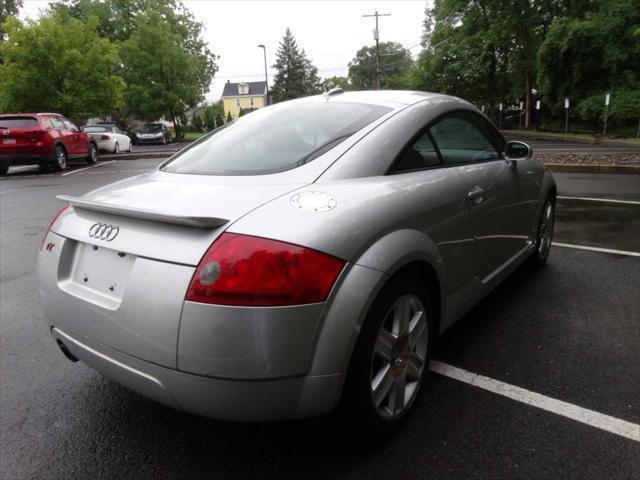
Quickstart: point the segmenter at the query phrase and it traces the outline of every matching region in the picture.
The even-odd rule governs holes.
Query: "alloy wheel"
[[[61,147],[57,146],[59,147],[56,147],[56,165],[59,170],[65,170],[67,165],[67,161],[66,154],[65,150]]]
[[[425,307],[417,296],[410,294],[401,297],[394,303],[386,315],[378,332],[372,358],[370,380],[372,402],[377,412],[382,418],[389,419],[401,416],[411,405],[419,389],[426,360],[428,345],[428,323]]]

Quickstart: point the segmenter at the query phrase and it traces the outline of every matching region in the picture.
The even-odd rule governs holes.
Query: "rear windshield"
[[[154,124],[147,124],[142,127],[141,132],[156,132],[162,130],[162,125]]]
[[[0,119],[0,128],[14,128],[31,127],[35,127],[39,126],[38,120],[33,117],[4,117]]]
[[[97,133],[111,131],[111,127],[101,127],[89,126],[91,127],[86,127],[85,126],[84,131],[88,133]]]
[[[274,173],[291,169],[308,162],[337,145],[342,141],[391,110],[386,107],[360,103],[326,102],[300,103],[294,102],[257,110],[207,135],[179,154],[161,168],[164,172],[218,175],[257,175]]]

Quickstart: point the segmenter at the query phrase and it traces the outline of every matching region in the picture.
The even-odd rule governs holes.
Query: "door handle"
[[[480,204],[483,200],[485,191],[480,187],[476,185],[472,189],[468,194],[468,197],[472,204],[476,205]]]

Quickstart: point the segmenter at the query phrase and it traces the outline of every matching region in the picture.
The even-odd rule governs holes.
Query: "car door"
[[[464,296],[473,291],[462,287],[469,286],[476,277],[475,262],[475,251],[472,228],[469,216],[469,209],[465,201],[465,190],[459,177],[452,171],[444,167],[427,128],[412,139],[395,160],[389,171],[394,178],[394,188],[405,191],[407,199],[418,199],[419,205],[407,205],[408,210],[419,212],[414,221],[415,226],[433,240],[442,256],[444,267],[444,287],[448,296],[458,292],[466,292]]]
[[[487,283],[530,244],[530,205],[521,198],[518,170],[505,161],[502,154],[504,142],[487,120],[478,114],[466,111],[450,113],[431,125],[430,132],[445,165],[452,167],[461,180],[465,190],[470,211],[476,248],[477,273],[482,283]]]
[[[88,145],[83,140],[83,136],[77,127],[66,118],[62,117],[61,120],[65,128],[63,132],[69,155],[77,155],[88,152]]]
[[[116,127],[113,128],[114,132],[116,133],[121,150],[125,150],[129,148],[130,139],[129,138],[126,134],[126,133]]]

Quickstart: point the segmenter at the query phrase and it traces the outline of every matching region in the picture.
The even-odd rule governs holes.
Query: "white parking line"
[[[635,441],[640,443],[640,425],[616,418],[566,402],[562,401],[481,375],[476,374],[460,368],[433,360],[430,363],[430,371],[474,386],[511,399],[579,422],[597,428]]]
[[[112,160],[110,161],[102,162],[97,164],[86,167],[71,171],[71,172],[64,173],[60,176],[65,176],[77,173],[85,170],[102,166],[111,163],[115,162],[117,160]]]
[[[636,205],[640,205],[640,201],[624,200],[608,199],[600,198],[584,197],[562,196],[557,196],[556,199],[569,200],[573,200],[588,201],[610,203],[614,203]]]
[[[638,252],[625,251],[612,249],[585,246],[577,245],[555,242],[553,242],[552,245],[557,247],[568,248],[605,253],[630,256],[640,257],[640,253]]]

